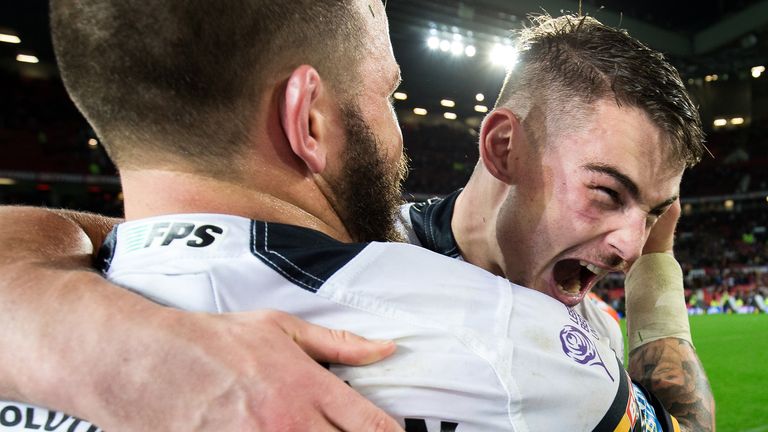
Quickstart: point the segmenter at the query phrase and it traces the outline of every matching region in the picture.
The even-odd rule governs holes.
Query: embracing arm
[[[685,340],[674,338],[666,338],[642,345],[630,353],[629,364],[629,372],[633,379],[639,382],[656,396],[664,405],[670,413],[676,417],[684,431],[715,431],[715,410],[714,401],[707,377],[692,345]]]
[[[629,375],[655,395],[668,411],[678,420],[683,432],[715,431],[715,403],[708,379],[692,344],[683,290],[683,273],[672,254],[674,230],[680,214],[679,200],[655,225],[643,251],[643,256],[634,263],[626,278],[627,320],[629,343]]]
[[[109,283],[90,268],[93,252],[117,220],[91,215],[22,207],[0,207],[0,290],[0,316],[3,322],[0,345],[0,397],[57,409],[89,420],[107,430],[226,431],[256,430],[265,431],[344,430],[401,431],[395,422],[313,360],[352,364],[368,364],[394,352],[394,344],[368,341],[346,332],[317,327],[283,313],[271,311],[221,315],[190,313],[162,307]]]

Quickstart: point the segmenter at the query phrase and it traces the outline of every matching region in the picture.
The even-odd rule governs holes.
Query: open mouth
[[[594,282],[599,278],[605,275],[608,271],[582,260],[566,259],[556,263],[553,270],[554,275],[554,279],[561,292],[571,297],[577,297],[591,287]]]

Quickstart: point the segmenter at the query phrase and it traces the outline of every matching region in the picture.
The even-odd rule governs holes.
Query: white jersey
[[[334,373],[399,421],[408,432],[532,431],[629,431],[645,423],[644,416],[659,412],[668,424],[670,419],[654,399],[649,401],[630,382],[618,359],[605,341],[579,314],[546,295],[513,284],[469,264],[410,245],[386,243],[344,244],[311,229],[221,215],[192,214],[164,216],[119,224],[104,246],[101,262],[109,279],[158,303],[194,311],[221,313],[268,308],[279,309],[320,325],[350,330],[370,338],[394,340],[399,348],[393,356],[372,365],[360,367],[330,366]],[[45,424],[46,418],[62,419],[63,414],[10,402],[0,404],[0,430],[31,430],[28,424]],[[84,431],[93,426],[80,422],[77,429],[55,428],[45,430]]]
[[[461,189],[443,198],[435,198],[419,203],[411,203],[401,206],[396,225],[401,234],[406,238],[409,243],[424,247],[438,253],[455,258],[462,259],[451,228],[451,220],[456,199]],[[618,358],[624,359],[624,347],[622,331],[617,321],[607,313],[599,308],[591,299],[587,298],[573,308],[587,320],[615,352]]]

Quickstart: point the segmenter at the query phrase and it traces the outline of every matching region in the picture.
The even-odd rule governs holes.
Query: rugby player
[[[278,221],[288,221],[306,228],[313,228],[315,231],[309,231],[305,229],[297,229],[296,227],[280,226],[279,224],[269,225],[268,223],[248,222],[244,233],[250,233],[254,241],[253,249],[265,255],[282,252],[282,259],[292,250],[296,251],[296,243],[291,241],[293,237],[304,239],[298,243],[300,249],[302,248],[302,241],[306,247],[307,238],[312,238],[317,242],[314,246],[320,247],[319,249],[325,255],[335,250],[338,253],[338,248],[345,250],[341,255],[350,254],[350,246],[342,247],[339,243],[325,240],[331,240],[323,236],[318,237],[316,231],[325,232],[328,236],[338,240],[377,238],[375,233],[356,231],[349,220],[349,215],[354,214],[353,210],[344,209],[344,190],[348,185],[343,186],[337,182],[339,181],[339,172],[348,175],[350,172],[362,173],[361,171],[350,170],[344,163],[338,164],[339,160],[342,160],[338,155],[342,149],[351,151],[351,146],[347,150],[345,145],[333,147],[333,142],[353,143],[352,137],[361,137],[360,143],[366,140],[365,136],[377,137],[379,140],[373,139],[374,142],[385,142],[381,138],[386,129],[386,122],[376,124],[369,117],[377,118],[365,109],[365,105],[360,106],[362,115],[358,118],[353,117],[353,113],[340,111],[335,107],[333,98],[330,95],[343,93],[336,89],[337,93],[330,91],[324,94],[323,89],[326,89],[321,78],[322,74],[317,74],[317,71],[312,67],[300,66],[290,71],[287,88],[279,91],[285,94],[280,96],[279,112],[272,112],[273,116],[266,117],[280,123],[285,134],[283,137],[284,144],[290,145],[292,157],[295,156],[302,161],[298,164],[311,175],[304,174],[314,181],[306,182],[310,184],[309,192],[314,192],[314,197],[325,196],[327,204],[333,208],[330,214],[336,213],[334,218],[332,216],[330,224],[327,219],[314,217],[320,219],[308,222],[297,217],[296,213],[289,211],[296,208],[279,206],[280,200],[274,201],[275,194],[265,198],[264,191],[258,188],[254,190],[249,189],[246,191],[242,184],[239,183],[244,181],[242,179],[237,179],[239,188],[232,189],[233,185],[222,179],[227,179],[227,172],[217,171],[217,167],[213,165],[216,158],[223,158],[223,155],[203,155],[204,161],[202,163],[206,164],[201,174],[198,170],[201,168],[192,163],[193,167],[188,166],[191,162],[187,158],[173,159],[173,151],[170,155],[160,152],[149,157],[148,155],[141,155],[140,152],[132,148],[140,143],[137,141],[132,141],[131,138],[136,139],[131,133],[138,133],[137,131],[127,131],[111,125],[102,129],[95,125],[100,134],[111,146],[110,151],[123,172],[124,187],[126,191],[126,214],[128,219],[138,223],[129,222],[118,229],[116,252],[113,258],[106,261],[109,262],[111,277],[121,281],[140,291],[142,283],[134,279],[135,286],[128,279],[120,279],[119,274],[121,270],[126,274],[140,274],[142,269],[147,274],[155,273],[156,277],[164,273],[150,264],[157,265],[160,252],[152,251],[157,253],[153,259],[139,263],[127,264],[124,258],[122,264],[118,265],[122,256],[120,251],[120,237],[130,237],[130,234],[121,235],[119,230],[124,228],[127,230],[141,228],[141,224],[153,221],[142,221],[142,218],[176,212],[224,212],[229,214],[247,213],[247,217],[268,214],[269,216],[263,218],[277,220]],[[343,266],[332,277],[343,280],[345,278],[337,276],[340,274],[349,276],[347,273],[352,272],[353,274],[360,269],[366,270],[368,276],[376,276],[376,271],[382,271],[377,265],[390,265],[407,272],[408,266],[416,258],[426,266],[431,260],[435,260],[436,265],[440,265],[442,271],[446,272],[455,267],[456,273],[449,275],[452,281],[459,281],[465,280],[463,274],[466,274],[475,283],[470,297],[463,297],[481,303],[487,300],[494,300],[487,303],[494,303],[499,300],[497,295],[505,296],[510,287],[495,292],[491,289],[493,284],[488,282],[476,284],[488,277],[456,262],[440,260],[433,255],[415,252],[418,249],[398,247],[385,248],[382,244],[362,247],[362,251],[353,248],[355,258],[343,261]],[[545,421],[559,421],[559,425],[571,426],[577,430],[586,430],[582,425],[587,423],[577,424],[576,421],[584,421],[583,417],[588,417],[589,410],[580,409],[579,404],[573,402],[580,398],[568,394],[567,385],[552,392],[553,389],[541,389],[541,382],[536,382],[536,379],[526,380],[521,378],[522,374],[513,374],[512,377],[501,377],[500,379],[512,379],[519,387],[529,391],[517,396],[522,396],[522,402],[514,410],[521,417],[508,419],[512,425],[528,424],[536,430],[547,430],[547,428],[538,429],[533,425],[552,424]],[[217,240],[214,234],[225,236],[228,232],[235,233],[238,229],[243,229],[243,221],[236,218],[197,215],[199,216],[178,216],[174,223],[163,219],[155,220],[147,234],[151,236],[148,240],[153,240],[156,236],[158,241],[157,246],[167,246],[166,251],[173,250],[174,241],[179,241],[177,245],[182,245],[180,249],[174,252],[193,250],[189,248],[199,248],[211,247]],[[614,375],[620,381],[625,375],[618,370],[618,365],[602,360],[607,357],[606,350],[599,341],[586,334],[586,346],[595,347],[590,351],[592,357],[587,362],[581,363],[584,358],[580,359],[569,357],[578,364],[588,366],[592,374],[582,375],[586,368],[570,367],[563,368],[568,371],[561,381],[564,383],[569,381],[578,386],[577,389],[590,388],[590,390],[598,391],[598,382],[605,384],[607,382],[602,370],[615,383]],[[325,298],[344,305],[340,299],[350,298],[362,300],[362,302],[353,305],[364,310],[366,309],[363,306],[370,303],[383,300],[376,295],[412,293],[414,300],[418,300],[412,286],[410,286],[410,291],[398,291],[396,288],[383,293],[375,289],[375,284],[371,286],[370,281],[355,281],[363,285],[366,289],[361,288],[361,291],[344,291],[356,284],[346,284],[344,289],[335,290],[322,283],[320,288],[315,287],[318,292],[310,296],[313,300],[317,301],[318,298]],[[526,301],[530,301],[532,305],[528,313],[537,313],[552,318],[556,322],[558,319],[574,321],[579,326],[583,328],[589,328],[578,316],[568,313],[555,313],[560,309],[559,303],[551,301],[549,298],[537,294],[532,291],[513,286],[511,291],[515,294],[515,299],[523,305]],[[413,314],[414,309],[408,309],[413,306],[411,304],[401,304],[403,314],[411,313],[415,317],[428,317],[427,322],[451,326],[456,325],[456,321],[452,321],[455,318],[454,312],[463,310],[462,306],[450,301],[447,304],[437,304],[434,297],[429,305],[435,307],[431,312],[428,307],[426,310],[417,307],[418,313]],[[370,397],[376,400],[378,396],[374,389],[369,388],[370,392],[365,391],[367,384],[369,387],[371,379],[376,378],[392,385],[392,383],[386,382],[387,371],[375,368],[363,368],[358,372],[350,369],[337,370],[343,376],[347,373],[353,386],[363,391]],[[496,398],[479,405],[487,407],[483,412],[491,411],[487,418],[473,418],[471,416],[477,416],[478,410],[472,410],[471,407],[462,405],[467,411],[456,412],[453,415],[464,420],[464,416],[467,417],[464,423],[461,423],[471,430],[473,424],[478,430],[492,430],[486,428],[489,426],[498,428],[498,424],[490,420],[494,416],[491,407],[495,405],[490,402]],[[368,95],[365,101],[372,104],[370,106],[376,106],[376,99],[380,97],[385,99],[388,94],[397,86],[391,82],[389,86],[382,86],[381,74],[371,74],[379,80],[364,80],[364,88],[366,91],[361,92],[361,95]],[[406,414],[402,414],[399,410],[402,410],[404,406],[421,408],[432,413],[440,411],[436,408],[446,404],[439,395],[425,402],[426,405],[419,405],[417,400],[407,404],[395,404],[386,408],[407,424]],[[527,403],[525,402],[529,398],[547,401],[554,396],[549,393],[563,393],[555,396],[561,397],[570,410],[564,410],[571,413],[573,417],[566,417],[553,418],[550,411],[554,405],[546,403],[543,406],[531,406],[530,401]],[[363,257],[375,253],[377,247],[384,248],[383,250],[397,250],[402,256],[399,257],[400,261],[394,258],[373,263],[373,267],[366,267],[358,262],[357,254],[362,254]],[[412,354],[416,358],[403,355],[392,359],[397,370],[408,369],[415,364],[419,364],[418,359],[419,349],[424,355],[423,347],[419,345],[408,346],[409,350],[413,348]],[[381,147],[374,146],[374,154],[378,154],[381,160],[374,162],[380,164],[380,167],[397,166],[397,152],[390,148],[384,150],[382,155]],[[439,287],[442,273],[431,275],[429,271],[419,275],[416,279],[415,276],[411,278],[411,282],[418,284],[422,280],[428,286],[428,283],[436,283]],[[303,278],[297,274],[291,273],[297,270],[291,270],[293,264],[284,267],[268,259],[261,262],[272,269],[286,273],[286,277]],[[279,240],[273,248],[271,243],[267,243],[266,237],[263,236],[271,226],[275,226],[276,238],[287,239],[283,245],[289,248],[284,251],[280,249]],[[157,298],[158,300],[173,303],[175,298],[172,292],[146,292],[143,293]],[[534,348],[525,366],[528,370],[541,364],[537,364],[537,361],[532,361],[533,358],[543,362],[546,357],[537,354],[543,354]],[[287,175],[293,173],[293,166],[285,170],[286,167],[276,164],[277,173],[283,176],[277,177],[277,182],[286,182],[286,179],[290,179]],[[236,295],[229,300],[233,303],[223,310],[237,310],[237,307],[247,307],[245,299]],[[264,208],[252,209],[248,202],[241,202],[240,200],[249,197],[261,205],[278,205],[269,209]],[[441,375],[440,367],[435,367],[433,363],[427,370],[422,370],[420,375],[416,375],[422,379],[426,376],[435,377],[428,374],[437,368],[437,375],[446,380]],[[329,214],[323,210],[328,210],[321,207],[319,210],[308,200],[303,205],[309,208],[298,207],[306,212],[310,209],[321,214]],[[190,308],[195,308],[201,304],[208,307],[200,308],[207,311],[223,311],[216,306],[217,309],[211,310],[209,306],[219,302],[214,301],[206,303],[205,301],[191,304]],[[256,152],[261,157],[255,158],[259,163],[255,167],[259,169],[274,168],[273,166],[264,167],[262,158],[267,156],[261,153],[262,147],[259,147],[260,151]],[[471,345],[487,349],[482,340],[473,340],[472,335],[464,335],[466,338],[465,341],[474,342]],[[462,322],[463,326],[470,330],[480,330],[483,326],[475,322]],[[383,178],[392,180],[397,169],[391,167],[382,172],[384,175]],[[376,53],[369,53],[369,58],[375,59],[363,61],[360,67],[365,70],[366,65],[376,63]],[[374,5],[368,5],[371,15],[383,17],[383,12]],[[521,336],[515,340],[518,349],[526,346],[525,336],[515,333],[516,336]],[[326,119],[328,123],[333,123],[335,113],[336,127],[344,133],[333,133],[334,128],[323,127]],[[426,418],[437,421],[447,417],[445,414],[435,415],[422,415],[422,420]],[[181,278],[183,280],[176,281],[182,285],[195,286],[194,278]],[[266,137],[274,140],[276,136],[265,133],[269,131],[276,132],[268,128],[264,130],[257,128],[256,131],[265,135],[262,138]],[[152,137],[152,128],[140,129],[141,133],[138,134],[146,139],[147,136]],[[440,384],[433,384],[438,393],[447,393],[446,388],[439,385],[444,385],[440,380],[437,380]],[[318,189],[330,191],[329,196],[338,201],[331,204],[323,193],[319,193]],[[487,391],[473,395],[471,391],[467,392],[471,401],[473,396],[476,400],[482,400],[481,394],[485,394],[487,398]],[[361,7],[358,3],[357,10],[352,10],[360,15],[367,16],[365,7]],[[449,292],[461,298],[463,292],[459,286]],[[651,153],[659,157],[659,153],[663,153],[657,142]],[[379,56],[377,67],[371,70],[381,70],[380,67],[388,63],[389,58],[382,62]],[[224,237],[219,240],[219,246],[226,251],[230,244],[224,243]],[[122,252],[129,252],[131,239],[121,241],[129,246],[124,246]],[[454,427],[457,424],[451,421],[437,427],[442,428]],[[313,423],[306,423],[308,420],[302,413],[299,424],[312,425]],[[663,408],[656,403],[657,414],[663,418]],[[316,256],[305,262],[312,263],[324,261]],[[122,162],[119,155],[121,151],[127,151],[128,156]],[[473,291],[478,289],[477,285],[488,285],[488,293],[485,290]],[[110,130],[117,134],[113,140],[106,138]],[[533,388],[539,388],[539,390],[546,390],[545,394],[531,392]],[[590,421],[598,421],[590,424],[596,425],[603,417],[592,418]],[[88,108],[83,108],[83,104],[87,104],[88,102],[78,101],[88,116]],[[629,118],[637,117],[637,113],[621,113],[627,115]],[[600,375],[601,379],[594,383],[591,382],[595,375]],[[248,165],[248,161],[253,162],[253,159],[241,162],[248,168],[255,168]],[[381,40],[378,40],[379,43],[372,43],[371,46],[381,48]],[[264,306],[265,304],[271,304],[267,298],[263,303],[258,303],[258,306]],[[622,406],[622,409],[630,405],[634,410],[640,406],[631,404]],[[253,176],[264,180],[263,172]],[[552,374],[557,374],[558,367],[551,367]],[[406,399],[407,392],[395,393]],[[605,412],[611,413],[612,409],[597,410],[603,414]],[[533,327],[544,331],[548,325]],[[572,350],[567,350],[563,344],[563,352],[573,354]],[[265,105],[274,109],[277,107],[264,101]],[[533,322],[535,320],[533,316],[527,316],[528,321]],[[378,310],[379,314],[389,310],[389,307],[385,307],[384,310]],[[632,387],[624,387],[630,394],[633,391]],[[299,274],[305,274],[306,267],[300,269]],[[472,381],[477,383],[483,383],[483,380],[478,381],[476,376]],[[199,220],[212,223],[198,225]],[[587,405],[594,406],[595,400],[590,400]],[[363,126],[366,122],[371,122],[370,128]],[[382,238],[386,237],[386,230],[380,233]],[[388,282],[396,286],[398,279]],[[267,291],[259,291],[259,293],[267,297]],[[659,340],[662,344],[668,342],[667,338]],[[140,165],[133,165],[139,161],[144,164],[149,164],[144,166]],[[516,315],[511,316],[519,321],[522,317]],[[634,418],[631,409],[626,415]],[[515,331],[521,331],[523,326],[515,327]],[[284,299],[283,302],[277,301],[274,304],[285,305]],[[99,123],[90,115],[89,118],[92,122]],[[164,186],[158,191],[154,189],[159,185]],[[518,372],[521,372],[520,365],[517,365],[518,369],[512,368]],[[177,185],[181,177],[184,185]],[[638,393],[638,399],[642,400],[642,392]],[[313,119],[315,128],[306,126],[314,124],[309,119]],[[167,130],[163,130],[162,136],[168,135]],[[226,198],[237,197],[237,200],[232,201]],[[387,87],[388,91],[380,92],[383,87]],[[384,405],[387,402],[385,400],[377,400]],[[315,317],[318,321],[322,321],[322,316]],[[502,349],[496,353],[500,355],[505,351]],[[438,364],[446,360],[438,358]],[[612,399],[622,401],[624,399],[616,397]],[[354,325],[353,321],[358,320],[350,319],[350,325]],[[334,319],[329,319],[328,323],[336,322]],[[132,406],[124,408],[129,411],[133,408]],[[188,240],[186,238],[193,233],[193,237]],[[305,256],[297,258],[305,260],[308,258]],[[622,120],[627,120],[619,114],[616,114],[618,117],[622,117]],[[641,363],[641,366],[648,366],[648,363]],[[357,200],[358,195],[350,194]],[[342,321],[338,313],[334,315]],[[611,425],[610,430],[614,430],[615,425]],[[310,216],[317,216],[316,213],[310,213]],[[643,126],[655,127],[644,123]],[[288,191],[280,190],[283,195]],[[89,27],[94,21],[88,21]],[[155,196],[147,195],[151,191]],[[148,247],[153,246],[151,241],[149,242]],[[302,282],[312,286],[311,282]],[[215,428],[222,431],[224,428],[222,427]],[[494,345],[501,342],[494,340]],[[296,223],[296,221],[301,219],[302,223]],[[76,91],[73,97],[78,98]],[[343,211],[337,210],[338,207],[344,209]],[[274,102],[271,98],[267,98],[270,102]],[[267,139],[265,142],[275,143]],[[555,323],[555,327],[563,323]],[[222,108],[217,106],[212,107],[216,109]],[[282,284],[285,284],[285,280],[281,279]],[[388,48],[388,42],[385,44],[385,48]],[[186,154],[182,151],[176,154]],[[588,382],[582,382],[581,380],[586,379]],[[423,408],[428,405],[431,409]],[[259,185],[263,189],[264,183]],[[667,188],[666,192],[670,192],[670,188]],[[644,237],[648,235],[644,230]],[[314,307],[309,307],[308,309],[314,310]],[[618,388],[621,388],[621,384],[617,384]],[[599,399],[593,395],[592,399]],[[110,107],[110,104],[106,104],[105,107]],[[220,224],[226,227],[223,230]],[[320,430],[310,427],[311,430]],[[118,126],[122,120],[117,121]],[[257,227],[259,230],[251,231]],[[226,159],[231,164],[231,159]],[[214,171],[209,172],[206,170],[210,169]],[[323,97],[332,99],[329,101]],[[180,176],[179,171],[184,172]],[[679,183],[679,175],[676,177]],[[429,292],[429,289],[425,289],[425,292]],[[184,306],[184,304],[178,304],[178,306]],[[600,361],[594,361],[597,357]],[[454,381],[454,385],[460,381]],[[400,382],[398,384],[402,386],[404,384]],[[72,84],[68,82],[71,89]],[[563,366],[568,362],[560,364]],[[189,123],[184,126],[191,126]],[[239,153],[238,156],[245,156]],[[154,168],[147,169],[147,166]],[[145,193],[138,193],[139,190]],[[385,35],[385,31],[380,32]],[[390,64],[394,64],[393,59]],[[332,88],[331,84],[327,88]],[[312,117],[314,113],[317,117]],[[215,176],[210,173],[215,172]],[[234,209],[228,205],[233,205]],[[307,216],[303,214],[297,216]],[[649,225],[645,229],[650,229]],[[313,247],[308,247],[308,249],[313,249]],[[320,294],[328,295],[324,297]],[[376,329],[371,332],[376,333]],[[537,374],[532,374],[534,378]],[[459,387],[460,389],[465,389],[464,387]],[[350,16],[355,17],[354,13]],[[367,24],[373,27],[373,24]],[[374,30],[371,33],[376,34]],[[364,168],[370,169],[370,166]],[[128,197],[133,196],[135,199]],[[496,336],[494,333],[489,334]],[[141,134],[149,134],[149,135],[141,135]],[[488,388],[494,387],[491,385]],[[596,430],[601,430],[599,427]]]
[[[444,198],[402,207],[399,222],[409,241],[446,255],[458,257],[519,284],[548,293],[576,309],[606,338],[619,357],[623,359],[623,340],[618,322],[585,298],[594,285],[610,271],[622,271],[639,256],[649,228],[674,201],[675,195],[658,195],[658,202],[647,201],[660,182],[649,169],[630,162],[659,163],[631,153],[648,150],[635,144],[652,142],[653,135],[630,134],[643,124],[627,125],[625,131],[612,130],[604,125],[623,120],[616,115],[624,107],[632,107],[649,116],[668,142],[660,159],[666,159],[673,173],[700,160],[702,133],[695,107],[685,93],[676,70],[656,53],[617,30],[603,26],[588,18],[571,24],[541,17],[542,24],[529,28],[520,36],[522,58],[507,76],[493,111],[485,118],[480,130],[480,159],[466,187]],[[566,27],[579,24],[582,30],[573,32]],[[642,211],[625,211],[636,203]],[[630,150],[620,147],[623,140]]]

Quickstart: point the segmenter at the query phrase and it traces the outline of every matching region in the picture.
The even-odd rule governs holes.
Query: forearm
[[[184,312],[160,306],[110,283],[89,269],[92,255],[115,221],[93,215],[15,207],[0,207],[0,290],[0,315],[3,327],[0,339],[0,399],[16,400],[62,411],[89,420],[106,430],[128,432],[152,430],[174,431],[304,431],[307,424],[326,425],[327,430],[356,430],[401,431],[396,422],[310,358],[302,349],[319,361],[364,365],[392,354],[395,344],[371,342],[347,333],[314,326],[289,315],[269,311],[215,315]]]
[[[0,252],[0,314],[3,318],[3,332],[0,332],[0,366],[0,397],[62,407],[55,392],[84,385],[66,380],[75,379],[74,375],[56,371],[71,371],[83,366],[74,360],[79,355],[90,355],[95,346],[88,346],[100,337],[99,330],[105,329],[114,312],[106,314],[108,304],[129,307],[133,304],[142,304],[142,300],[110,285],[97,274],[89,270],[94,249],[93,243],[81,226],[62,214],[42,209],[15,207],[0,207],[0,241],[4,246]],[[103,237],[111,224],[106,218],[101,225],[91,229],[91,235]],[[83,215],[96,221],[100,217]]]
[[[677,418],[683,431],[713,431],[715,427],[714,418],[714,401],[707,377],[691,343],[691,337],[683,291],[682,272],[679,265],[671,255],[663,253],[646,254],[635,263],[626,278],[627,306],[627,325],[630,351],[629,364],[630,375],[653,393],[670,413]]]
[[[0,315],[4,317],[4,328],[0,342],[6,349],[0,350],[0,396],[64,411],[74,415],[93,417],[94,407],[109,389],[104,387],[108,383],[119,383],[122,371],[117,361],[128,361],[140,352],[133,340],[163,309],[129,292],[110,285],[95,272],[77,271],[52,265],[31,262],[18,265],[18,273],[12,277],[4,273],[0,279]]]
[[[684,340],[675,338],[665,338],[642,345],[631,352],[629,358],[629,375],[653,393],[679,422],[683,431],[715,431],[715,411],[714,400],[710,386],[704,370],[691,344]]]

